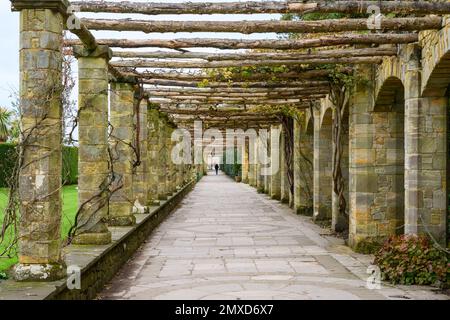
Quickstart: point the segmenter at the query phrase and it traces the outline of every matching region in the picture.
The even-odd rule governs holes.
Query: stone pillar
[[[159,156],[158,167],[158,200],[167,200],[168,192],[166,177],[168,173],[167,170],[167,153],[166,136],[167,134],[166,123],[163,119],[159,119],[159,131],[158,152]]]
[[[258,139],[252,139],[248,141],[248,145],[249,155],[251,149],[254,157],[252,158],[249,157],[249,174],[248,172],[249,185],[253,187],[256,187],[256,166],[257,160],[256,147],[257,143],[256,140]]]
[[[446,186],[447,174],[446,170],[447,162],[447,110],[449,105],[448,98],[439,93],[442,90],[431,90],[428,95],[420,99],[420,53],[414,52],[420,49],[413,45],[409,45],[407,56],[411,58],[407,65],[405,80],[405,206],[405,233],[412,234],[430,233],[442,246],[446,244],[446,227],[447,199]]]
[[[241,151],[242,157],[242,182],[248,184],[249,182],[249,143],[248,139],[244,137],[242,148],[242,153]]]
[[[285,135],[284,128],[282,128],[280,143],[280,182],[281,186],[280,193],[280,199],[282,203],[289,203],[290,194],[288,177],[286,160],[285,157],[286,156],[285,151],[285,143],[286,143],[285,139]]]
[[[314,160],[314,150],[313,146],[314,142],[312,123],[308,127],[305,113],[301,114],[299,119],[301,122],[294,120],[294,186],[294,207],[297,214],[308,215],[313,215],[313,182],[314,168],[313,164]],[[312,122],[312,118],[308,122]]]
[[[349,181],[349,207],[350,211],[349,232],[349,245],[357,251],[371,251],[372,241],[376,241],[377,233],[377,225],[372,221],[371,208],[374,202],[374,195],[377,191],[377,177],[374,166],[375,156],[375,151],[372,146],[375,135],[375,129],[370,112],[370,106],[373,99],[371,95],[373,88],[370,81],[357,83],[352,97],[350,111],[350,123],[349,134],[350,144],[349,149],[350,159],[349,168],[350,172]],[[371,71],[369,67],[361,67],[360,73],[371,79]]]
[[[281,129],[281,125],[277,126],[271,126],[271,157],[272,163],[271,168],[270,191],[270,195],[272,199],[280,200],[281,198],[281,152],[280,143]]]
[[[123,226],[132,225],[136,222],[133,212],[133,164],[135,160],[135,152],[131,146],[134,141],[134,126],[133,122],[134,96],[136,88],[134,83],[123,83],[113,82],[111,85],[110,110],[110,121],[111,125],[110,146],[113,159],[115,177],[121,181],[122,187],[113,194],[110,199],[108,224],[114,226]]]
[[[349,128],[349,121],[348,114],[345,114],[342,120],[342,136],[341,140],[342,142],[341,149],[342,147],[341,165],[340,165],[343,178],[344,182],[344,197],[346,201],[347,205],[347,212],[348,214],[349,192],[349,136],[348,132]],[[332,229],[338,232],[342,231],[347,230],[348,226],[348,222],[346,218],[339,212],[339,199],[338,195],[334,191],[334,179],[332,182],[332,218],[331,225]],[[335,144],[333,140],[333,149]],[[332,160],[334,163],[334,158]]]
[[[313,184],[314,220],[326,220],[331,219],[332,215],[331,207],[332,199],[332,121],[331,110],[325,110],[325,116],[318,110],[314,110],[314,171]]]
[[[147,158],[148,166],[148,180],[147,197],[149,205],[158,205],[159,203],[158,197],[159,157],[159,113],[156,109],[149,107],[148,114],[148,154]]]
[[[258,134],[258,136],[256,140],[256,157],[257,161],[256,168],[256,184],[257,192],[260,193],[264,193],[264,177],[262,174],[262,169],[263,165],[261,164],[261,160],[260,153],[261,155],[262,143],[261,138]]]
[[[63,18],[59,10],[65,10],[65,3],[61,1],[54,1],[55,7],[51,4],[47,5],[33,1],[12,1],[15,10],[20,10],[20,110],[22,114],[21,127],[27,140],[23,142],[23,164],[20,169],[19,176],[20,211],[18,264],[14,267],[14,276],[16,280],[24,281],[47,280],[51,281],[63,277],[65,273],[61,256],[61,237],[60,233],[61,211],[61,170],[62,166],[61,153],[62,135],[61,74],[62,58],[61,49],[63,38]]]
[[[79,77],[79,95],[78,99],[79,109],[79,168],[78,191],[80,212],[78,218],[78,228],[73,243],[78,244],[106,244],[111,242],[111,234],[108,230],[105,222],[108,217],[108,201],[105,186],[108,186],[111,178],[110,169],[110,161],[108,151],[108,62],[113,54],[107,46],[100,46],[93,52],[89,52],[82,47],[74,47],[74,54],[78,57]]]
[[[148,163],[147,159],[148,153],[148,131],[147,124],[148,120],[147,107],[145,100],[138,101],[139,96],[135,96],[135,101],[136,107],[134,120],[136,129],[134,145],[138,148],[137,151],[139,154],[139,165],[135,168],[133,177],[134,211],[136,213],[148,213]],[[138,94],[137,90],[136,94]]]
[[[173,131],[173,129],[171,126],[167,126],[166,129],[166,173],[167,171],[166,178],[167,192],[170,197],[176,190],[176,177],[175,166],[172,160],[171,155],[172,147],[173,143],[171,139],[171,135]]]

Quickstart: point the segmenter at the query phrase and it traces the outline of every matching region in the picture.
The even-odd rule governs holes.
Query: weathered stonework
[[[80,212],[78,218],[78,228],[73,243],[78,244],[106,244],[111,242],[111,234],[108,230],[106,224],[108,217],[108,201],[106,187],[111,179],[110,168],[110,161],[108,151],[108,62],[112,55],[110,48],[100,46],[96,51],[91,53],[82,48],[75,48],[74,52],[78,59],[79,73],[79,95],[78,99],[79,109],[79,171],[78,188]]]
[[[23,164],[20,169],[19,178],[20,212],[18,265],[14,267],[14,275],[17,280],[26,281],[42,280],[60,278],[62,273],[60,230],[61,216],[61,184],[62,106],[61,102],[62,80],[61,68],[62,64],[61,46],[63,38],[63,18],[59,12],[43,8],[36,9],[26,6],[20,8],[20,70],[21,130],[26,140],[23,140]]]
[[[282,129],[280,140],[280,201],[284,203],[289,203],[290,195],[290,190],[287,170],[288,172],[285,156],[285,142],[286,144],[285,138],[285,134],[283,126]]]
[[[157,159],[158,167],[158,199],[163,200],[167,199],[169,193],[167,185],[166,177],[168,173],[167,168],[167,159],[168,157],[167,152],[166,137],[167,133],[166,126],[167,125],[165,119],[159,118],[159,130],[158,153],[158,161]]]
[[[313,144],[314,140],[313,121],[309,115],[310,114],[302,113],[294,122],[294,207],[297,214],[309,215],[313,215],[313,177],[314,173],[313,162]]]
[[[109,214],[108,225],[117,226],[131,225],[135,223],[135,218],[133,214],[133,206],[134,202],[133,193],[133,165],[136,157],[132,146],[134,142],[134,125],[133,121],[134,113],[134,97],[136,86],[134,83],[125,83],[111,82],[110,109],[110,122],[112,129],[110,137],[110,146],[113,162],[115,176],[122,187],[111,196],[109,206]]]
[[[314,109],[314,173],[313,177],[314,185],[314,211],[313,216],[314,220],[327,220],[331,219],[332,215],[331,205],[332,201],[332,151],[332,113],[331,109],[322,110]]]
[[[273,199],[281,200],[281,150],[280,145],[281,129],[281,125],[276,126],[271,126],[271,162],[270,197]]]
[[[148,124],[147,115],[147,104],[145,100],[138,101],[136,96],[135,104],[137,105],[135,111],[136,113],[134,118],[135,124],[135,144],[138,149],[139,155],[139,165],[135,167],[133,178],[134,212],[139,213],[144,213],[148,212],[148,200],[147,196],[148,192],[148,163],[147,159],[148,153],[148,131],[147,122]]]
[[[159,150],[159,112],[150,105],[148,107],[148,152],[147,156],[148,168],[147,191],[147,195],[148,205],[155,205],[159,203],[158,196],[158,188]]]
[[[242,166],[242,182],[248,184],[249,182],[249,141],[246,139],[244,139],[242,146],[242,153],[241,151],[242,158],[242,162],[241,160]]]

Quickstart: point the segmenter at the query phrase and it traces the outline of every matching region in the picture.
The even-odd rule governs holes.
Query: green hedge
[[[14,144],[5,143],[0,145],[0,187],[8,187],[8,181],[12,175],[12,173],[17,157]],[[78,177],[78,148],[76,147],[63,146],[63,152],[62,150],[63,160],[62,177],[64,184],[76,184]]]
[[[221,167],[221,170],[225,172],[228,176],[234,177],[237,176],[241,176],[241,164],[237,163],[240,156],[240,152],[235,148],[233,149],[226,149],[226,151],[223,155],[223,159]],[[227,164],[226,162],[227,158],[226,154],[229,154],[233,159],[233,154],[234,156],[234,163],[231,163]]]

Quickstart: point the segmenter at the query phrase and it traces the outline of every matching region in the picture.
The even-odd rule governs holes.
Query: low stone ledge
[[[64,250],[64,259],[68,267],[75,266],[81,270],[81,289],[68,289],[67,279],[51,282],[17,282],[13,280],[0,281],[0,300],[57,300],[94,299],[104,286],[130,258],[151,233],[173,210],[194,187],[196,181],[192,181],[166,200],[161,202],[160,206],[150,207],[148,214],[136,214],[136,225],[128,227],[109,227],[113,241],[110,245],[92,246],[69,245]]]

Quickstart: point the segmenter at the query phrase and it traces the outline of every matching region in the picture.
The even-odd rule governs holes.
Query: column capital
[[[67,14],[70,3],[68,0],[11,0],[11,11],[19,11],[25,9],[49,9],[57,11],[63,14]]]
[[[86,46],[80,45],[75,45],[77,46],[73,46],[73,53],[76,58],[88,57],[99,58],[104,58],[108,61],[111,60],[112,56],[112,51],[108,46],[104,45],[98,45],[95,50],[90,50],[85,47]]]

